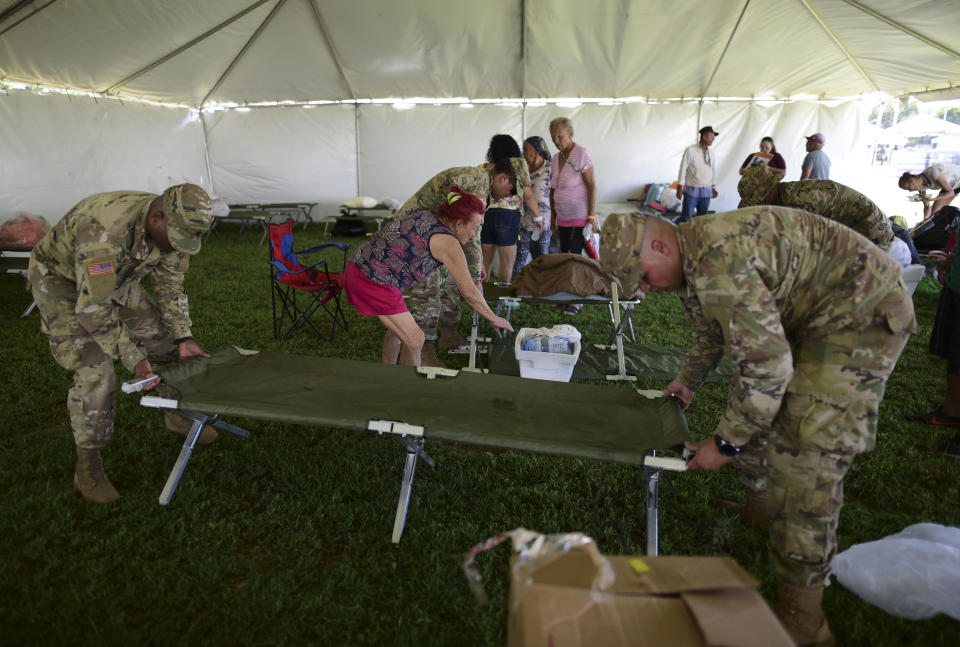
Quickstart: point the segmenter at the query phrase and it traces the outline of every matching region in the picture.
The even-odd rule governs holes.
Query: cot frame
[[[391,541],[398,545],[404,531],[418,460],[432,468],[437,464],[425,449],[424,427],[395,421],[381,420],[369,420],[367,429],[381,435],[390,434],[405,450],[405,459]],[[218,419],[220,414],[210,414],[180,409],[178,400],[145,395],[140,402],[142,406],[163,409],[189,419],[192,424],[158,499],[159,505],[168,505],[171,501],[195,447],[204,425],[245,438],[250,436],[249,431]],[[646,522],[646,555],[655,556],[659,554],[659,482],[663,470],[686,471],[685,460],[660,457],[654,451],[644,459]],[[429,380],[447,373],[445,369],[435,369],[427,371]]]

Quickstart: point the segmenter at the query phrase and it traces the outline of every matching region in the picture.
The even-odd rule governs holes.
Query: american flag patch
[[[106,260],[108,261],[103,261],[88,263],[86,266],[89,277],[96,277],[115,273],[114,264],[112,260]]]

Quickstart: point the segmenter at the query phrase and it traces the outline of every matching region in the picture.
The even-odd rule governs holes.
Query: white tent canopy
[[[404,199],[437,170],[480,162],[491,134],[543,135],[552,116],[573,117],[576,138],[595,158],[601,202],[617,202],[635,194],[644,182],[675,180],[680,155],[701,125],[711,125],[721,133],[713,148],[719,161],[720,209],[736,206],[737,166],[765,134],[774,136],[788,163],[788,178],[798,176],[805,134],[825,132],[836,179],[844,182],[844,168],[858,163],[862,103],[857,97],[880,91],[894,95],[960,86],[960,3],[929,0],[601,0],[591,3],[557,0],[220,0],[200,3],[190,0],[8,0],[0,9],[0,80],[9,90],[0,100],[0,218],[22,209],[56,219],[84,194],[120,188],[159,190],[174,181],[195,180],[232,201],[312,200],[328,210],[356,193]],[[92,97],[19,92],[20,84],[92,93]],[[221,105],[293,102],[250,111],[209,111]],[[395,110],[390,104],[419,97],[427,98],[410,110]],[[559,97],[579,98],[567,103],[546,102]],[[143,99],[182,107],[154,106]]]

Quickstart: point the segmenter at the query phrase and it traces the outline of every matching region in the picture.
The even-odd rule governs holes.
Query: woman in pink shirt
[[[551,138],[559,152],[551,161],[550,201],[553,229],[557,231],[561,253],[582,254],[584,243],[583,228],[589,223],[595,232],[599,231],[595,215],[596,191],[593,162],[587,150],[573,141],[574,130],[570,118],[560,117],[552,120],[549,127]],[[579,311],[579,306],[569,306],[567,314],[574,314]]]

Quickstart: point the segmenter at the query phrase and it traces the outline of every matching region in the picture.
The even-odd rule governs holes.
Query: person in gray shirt
[[[802,163],[802,169],[801,180],[812,179],[829,179],[830,164],[831,164],[829,157],[822,151],[825,141],[825,136],[821,133],[816,133],[806,138],[806,146],[807,154]]]

